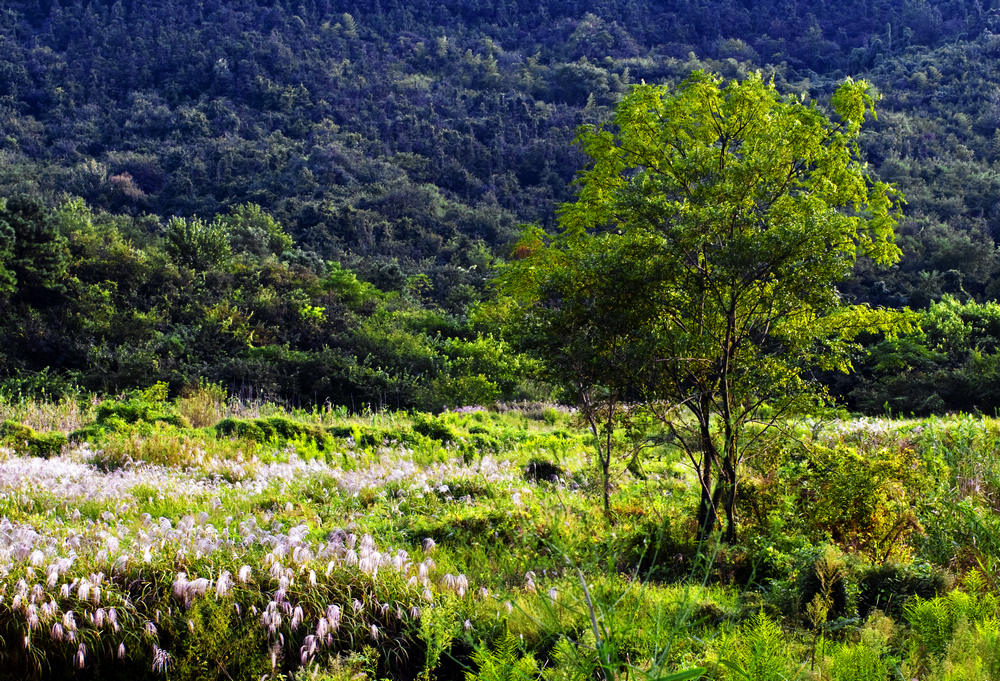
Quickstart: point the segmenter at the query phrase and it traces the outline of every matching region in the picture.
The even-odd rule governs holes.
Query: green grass
[[[662,678],[700,668],[705,678],[893,679],[996,679],[1000,524],[996,519],[995,473],[1000,427],[995,420],[962,417],[891,421],[849,420],[794,424],[786,445],[747,465],[738,544],[696,546],[692,517],[697,498],[680,454],[663,445],[644,462],[644,480],[623,471],[614,481],[611,524],[604,518],[587,435],[566,411],[546,406],[430,415],[386,412],[353,417],[339,410],[284,411],[272,405],[203,400],[193,405],[151,394],[130,423],[116,401],[57,419],[67,405],[0,403],[14,424],[59,424],[89,435],[46,460],[9,446],[0,450],[0,653],[0,678],[153,678],[187,678],[267,678],[512,679]],[[818,590],[813,576],[820,555],[834,556],[838,579],[825,620],[808,608]],[[275,431],[262,437],[213,427],[223,419],[264,420]],[[532,460],[559,467],[556,480],[534,479],[525,469]],[[77,630],[73,642],[52,634],[71,610]],[[159,417],[197,410],[202,428]],[[342,623],[332,632],[327,607],[338,606]],[[105,622],[111,606],[121,615],[116,628]],[[85,586],[98,584],[98,600]]]

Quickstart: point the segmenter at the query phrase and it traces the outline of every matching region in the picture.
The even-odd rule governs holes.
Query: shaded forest
[[[585,159],[572,142],[580,124],[604,120],[631,83],[676,82],[700,68],[736,79],[757,68],[772,76],[780,90],[824,102],[843,77],[868,78],[882,94],[878,120],[866,124],[862,148],[877,177],[897,184],[907,201],[897,233],[904,258],[885,272],[863,263],[842,293],[853,301],[924,309],[943,298],[975,318],[979,305],[997,297],[1000,133],[1000,9],[989,2],[658,2],[638,0],[519,2],[339,1],[9,2],[0,14],[0,196],[8,197],[4,231],[10,281],[5,298],[3,375],[26,376],[46,366],[90,387],[115,390],[158,377],[178,386],[202,376],[312,398],[413,404],[418,387],[444,376],[445,358],[427,365],[405,362],[391,344],[358,342],[357,324],[400,326],[383,302],[360,305],[353,322],[337,311],[352,298],[327,281],[343,272],[379,300],[406,301],[415,316],[443,320],[444,335],[428,322],[418,329],[424,345],[489,337],[469,309],[486,296],[491,263],[506,257],[521,222],[553,226],[557,206],[573,197],[572,181]],[[852,405],[874,410],[939,384],[934,372],[966,372],[976,356],[995,354],[993,335],[966,334],[946,348],[931,332],[910,340],[927,353],[860,360],[861,377],[832,384]],[[223,369],[221,359],[262,354],[265,350],[315,357],[338,350],[343,361],[408,379],[410,387],[391,398],[371,381],[340,390],[284,384],[285,369],[269,382],[246,370]],[[48,289],[26,249],[28,224],[43,224],[64,255]],[[237,348],[200,338],[208,312],[225,300],[233,319],[253,319]],[[250,301],[266,269],[301,295],[271,287],[289,315],[323,321],[309,332]],[[233,216],[251,210],[281,235],[277,246],[231,232]],[[512,382],[482,368],[452,372],[450,380],[491,384],[484,396],[515,396]],[[992,399],[970,403],[943,399],[898,404],[908,410],[993,409]],[[129,248],[151,259],[133,286],[119,277]],[[199,243],[201,227],[218,241],[217,256],[185,254],[183,239]],[[100,326],[77,284],[99,298],[111,317]],[[106,274],[94,274],[94,249],[109,253]],[[904,385],[884,393],[887,372]],[[115,352],[143,365],[125,370]],[[131,313],[147,315],[131,327],[122,320]],[[183,351],[163,339],[183,338]]]

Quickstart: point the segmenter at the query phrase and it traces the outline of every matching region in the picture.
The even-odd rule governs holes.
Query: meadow
[[[297,410],[233,399],[211,384],[174,401],[163,385],[109,399],[80,396],[47,403],[7,396],[0,407],[0,679],[233,679],[509,681],[768,679],[1000,679],[1000,420],[975,416],[893,419],[851,418],[842,414],[790,422],[771,448],[744,463],[737,542],[694,542],[697,496],[686,461],[667,438],[650,439],[639,468],[615,462],[610,517],[605,516],[590,436],[571,411],[555,405],[522,403],[466,407],[436,415],[414,412],[349,413],[332,407]]]

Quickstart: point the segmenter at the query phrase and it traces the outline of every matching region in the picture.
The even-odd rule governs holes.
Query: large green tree
[[[822,393],[811,372],[848,368],[858,333],[904,326],[905,315],[844,303],[834,285],[849,276],[859,255],[885,265],[899,258],[892,236],[896,213],[893,188],[871,178],[855,144],[866,114],[873,111],[873,95],[866,83],[847,80],[832,97],[833,119],[813,103],[782,95],[758,75],[725,84],[716,76],[697,71],[677,87],[638,85],[621,101],[610,124],[584,128],[578,140],[592,161],[580,178],[577,199],[560,210],[561,233],[550,240],[535,230],[527,234],[503,281],[519,304],[524,336],[531,337],[554,377],[573,388],[584,411],[606,416],[602,434],[614,429],[608,406],[639,400],[669,428],[692,462],[702,492],[698,520],[702,537],[725,515],[727,540],[736,538],[735,506],[741,464],[784,417]]]

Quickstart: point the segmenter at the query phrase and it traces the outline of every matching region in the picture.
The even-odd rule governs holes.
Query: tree
[[[610,125],[585,127],[577,139],[592,161],[581,175],[576,201],[561,207],[559,235],[549,239],[535,229],[526,234],[501,281],[516,301],[524,334],[532,336],[552,375],[573,388],[582,406],[597,393],[605,396],[604,406],[638,400],[667,427],[690,458],[701,489],[698,519],[700,537],[707,536],[724,513],[727,541],[735,540],[739,465],[786,416],[824,394],[811,373],[816,370],[848,370],[855,337],[862,332],[891,331],[907,326],[908,315],[844,303],[834,285],[850,276],[859,254],[885,265],[899,258],[892,238],[896,215],[893,187],[874,180],[860,160],[856,141],[867,112],[873,112],[874,97],[867,83],[848,80],[832,96],[835,123],[813,103],[781,95],[758,75],[725,84],[716,76],[697,71],[677,87],[638,85],[622,100]]]

